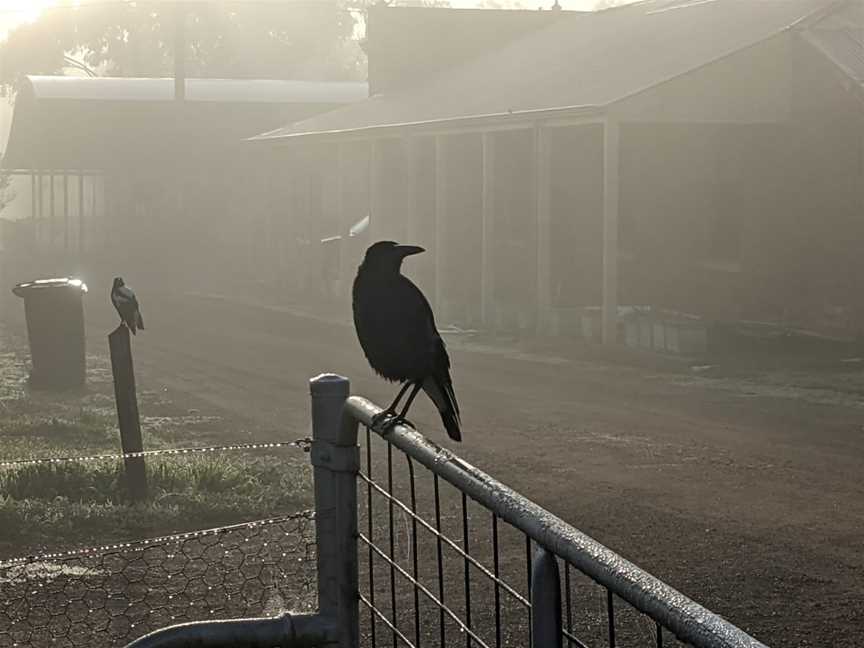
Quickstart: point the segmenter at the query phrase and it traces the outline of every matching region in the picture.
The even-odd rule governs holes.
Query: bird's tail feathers
[[[136,314],[137,324],[137,328],[141,330],[144,330],[144,326],[143,319],[139,310]]]
[[[423,389],[433,402],[441,415],[442,421],[449,436],[456,441],[461,441],[461,428],[459,408],[449,375],[440,377],[434,376],[426,378],[422,384]]]

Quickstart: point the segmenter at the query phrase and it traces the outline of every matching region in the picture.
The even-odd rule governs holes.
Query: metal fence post
[[[357,421],[344,413],[344,404],[349,395],[350,382],[346,378],[331,374],[322,374],[311,380],[313,442],[311,452],[311,461],[314,468],[318,593],[319,613],[334,620],[337,625],[338,648],[358,648],[359,638],[358,558],[357,551],[357,474],[359,467],[359,449],[357,443]]]
[[[541,547],[535,553],[532,566],[531,591],[530,595],[532,608],[531,625],[532,644],[534,648],[562,648],[562,624],[560,578],[556,556]]]

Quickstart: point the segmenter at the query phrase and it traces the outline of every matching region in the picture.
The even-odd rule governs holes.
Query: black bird
[[[436,328],[432,310],[426,298],[416,285],[401,273],[401,264],[405,257],[424,252],[423,248],[381,240],[368,248],[353,285],[353,312],[356,331],[365,355],[374,371],[387,380],[402,383],[402,387],[392,404],[372,422],[378,424],[385,420],[388,428],[406,421],[405,416],[421,387],[437,407],[448,435],[456,441],[461,441],[460,414],[450,376],[450,361],[443,341]],[[412,390],[402,411],[395,417],[397,405],[410,387]]]
[[[119,277],[114,277],[113,284],[110,295],[112,303],[120,316],[122,324],[127,326],[130,331],[134,335],[138,329],[144,330],[143,319],[141,315],[139,305],[136,297],[134,293],[130,288],[126,286],[123,279]]]

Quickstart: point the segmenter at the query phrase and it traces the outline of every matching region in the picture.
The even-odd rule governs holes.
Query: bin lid
[[[80,290],[83,293],[87,293],[88,289],[85,283],[81,279],[64,277],[62,278],[40,279],[17,284],[11,292],[20,297],[24,297],[27,292],[34,290],[38,290],[52,288],[71,288]]]

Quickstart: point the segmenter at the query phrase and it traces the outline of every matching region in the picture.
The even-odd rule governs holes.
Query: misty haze
[[[512,0],[0,0],[0,648],[226,646],[546,648],[655,647],[736,648],[857,646],[864,638],[864,0],[545,0],[538,5]]]

